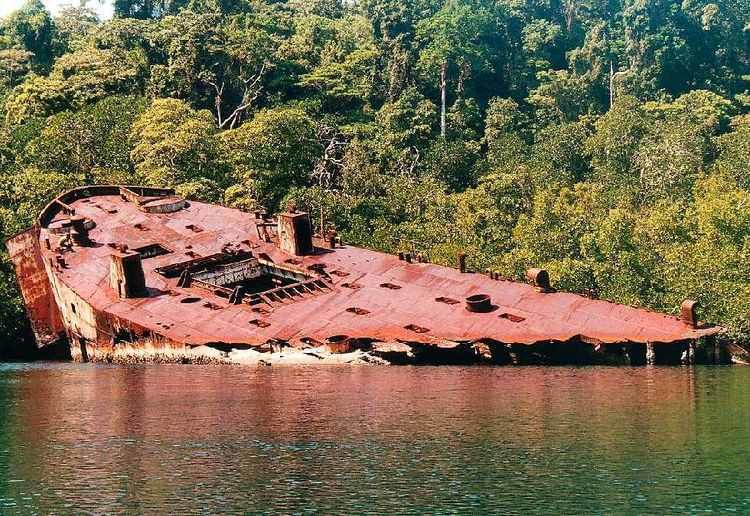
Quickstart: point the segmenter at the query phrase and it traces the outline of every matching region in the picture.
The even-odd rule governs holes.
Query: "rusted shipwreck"
[[[64,342],[75,361],[112,361],[133,355],[186,361],[194,348],[221,350],[250,349],[265,351],[319,347],[335,353],[358,349],[393,363],[585,364],[590,363],[648,364],[721,363],[729,359],[717,336],[722,328],[697,322],[694,303],[685,301],[680,318],[552,290],[545,270],[529,270],[529,284],[502,280],[497,274],[467,271],[465,257],[457,257],[456,268],[433,265],[421,254],[407,251],[396,256],[342,244],[334,233],[314,234],[309,215],[292,210],[273,216],[184,200],[168,189],[116,186],[90,186],[65,192],[43,209],[34,227],[7,240],[39,348]]]

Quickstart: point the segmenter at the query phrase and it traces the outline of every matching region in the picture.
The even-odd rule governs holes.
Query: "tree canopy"
[[[37,211],[59,190],[80,184],[130,182],[173,187],[187,197],[249,209],[260,205],[274,211],[292,201],[329,221],[348,242],[392,252],[415,246],[434,262],[453,264],[456,252],[467,251],[471,266],[521,280],[526,267],[547,267],[557,288],[674,313],[686,297],[701,301],[703,318],[725,325],[739,341],[750,338],[750,5],[747,0],[554,0],[115,0],[115,18],[104,22],[86,7],[68,7],[52,17],[40,0],[27,0],[23,7],[0,21],[0,150],[0,229],[5,237],[29,225]],[[28,335],[11,270],[5,255],[0,270],[0,330],[15,339]]]

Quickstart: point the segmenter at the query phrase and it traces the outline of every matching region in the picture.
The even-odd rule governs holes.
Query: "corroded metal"
[[[45,267],[40,246],[40,229],[36,226],[9,239],[6,244],[15,267],[25,305],[31,324],[37,344],[40,348],[55,343],[64,333],[64,328],[58,307],[53,295],[50,282]],[[48,256],[48,260],[55,260],[53,256]]]
[[[424,357],[446,356],[495,353],[497,363],[522,363],[543,352],[552,357],[579,349],[646,362],[646,344],[655,344],[656,356],[667,356],[664,346],[674,346],[678,360],[687,343],[720,333],[719,326],[696,326],[694,318],[680,318],[552,290],[545,270],[529,275],[533,285],[502,280],[497,273],[486,275],[467,272],[465,254],[458,257],[458,270],[429,263],[427,259],[406,261],[394,256],[346,245],[309,248],[309,233],[302,244],[287,241],[283,251],[279,241],[290,235],[273,231],[267,216],[196,202],[186,203],[169,190],[93,186],[65,192],[42,211],[37,227],[10,240],[8,244],[40,346],[61,333],[68,334],[74,358],[96,357],[123,345],[158,352],[204,345],[259,348],[271,342],[300,347],[316,341],[343,350],[334,337],[346,336],[354,342],[409,343],[417,355]],[[128,251],[140,253],[145,285],[137,284],[141,297],[121,296],[110,282],[110,256]],[[84,218],[91,246],[64,246],[57,244],[71,215]],[[272,272],[277,283],[261,290],[247,290],[229,280],[251,280],[258,269],[263,275]],[[478,301],[482,310],[470,311],[459,301],[479,294],[488,296]],[[468,342],[489,342],[476,349],[463,345]],[[170,208],[143,210],[144,206]]]
[[[685,300],[681,306],[681,320],[692,327],[696,327],[698,324],[697,313],[697,309],[699,306],[699,302],[692,300]]]
[[[526,273],[527,278],[540,292],[544,293],[553,292],[548,272],[546,270],[537,268],[531,268]]]

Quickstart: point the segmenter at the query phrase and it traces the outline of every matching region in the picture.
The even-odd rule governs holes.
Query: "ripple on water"
[[[261,512],[418,513],[443,512],[563,513],[749,511],[747,469],[750,451],[750,400],[750,368],[375,368],[264,368],[169,366],[110,367],[69,364],[0,364],[0,506],[8,511],[35,512]]]

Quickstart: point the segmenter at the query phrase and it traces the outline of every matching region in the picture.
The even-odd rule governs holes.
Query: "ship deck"
[[[391,255],[347,245],[301,257],[286,255],[273,243],[260,238],[254,215],[237,210],[193,201],[186,208],[172,213],[147,213],[119,195],[98,195],[69,202],[76,214],[93,220],[97,225],[88,233],[94,245],[64,253],[65,267],[55,269],[56,276],[98,311],[129,321],[172,340],[195,346],[214,343],[261,345],[273,339],[295,344],[309,340],[324,342],[335,335],[377,340],[431,343],[488,339],[510,344],[529,344],[546,341],[566,341],[577,338],[604,343],[666,343],[689,340],[717,333],[720,329],[713,326],[692,326],[675,317],[563,292],[544,293],[529,284],[493,279],[479,273],[463,273],[458,270],[428,263],[409,263]],[[155,269],[195,258],[214,255],[229,248],[249,252],[277,265],[309,275],[311,270],[325,270],[327,289],[259,305],[230,304],[227,299],[201,288],[178,288],[178,278],[167,278]],[[121,300],[109,283],[111,244],[135,249],[158,245],[172,252],[142,259],[149,297]],[[49,232],[67,216],[61,212],[42,222],[40,239],[52,239],[52,250],[41,246],[46,260],[55,259],[55,244],[60,234]],[[465,307],[464,298],[478,294],[490,295],[494,309],[487,313],[470,313]]]

